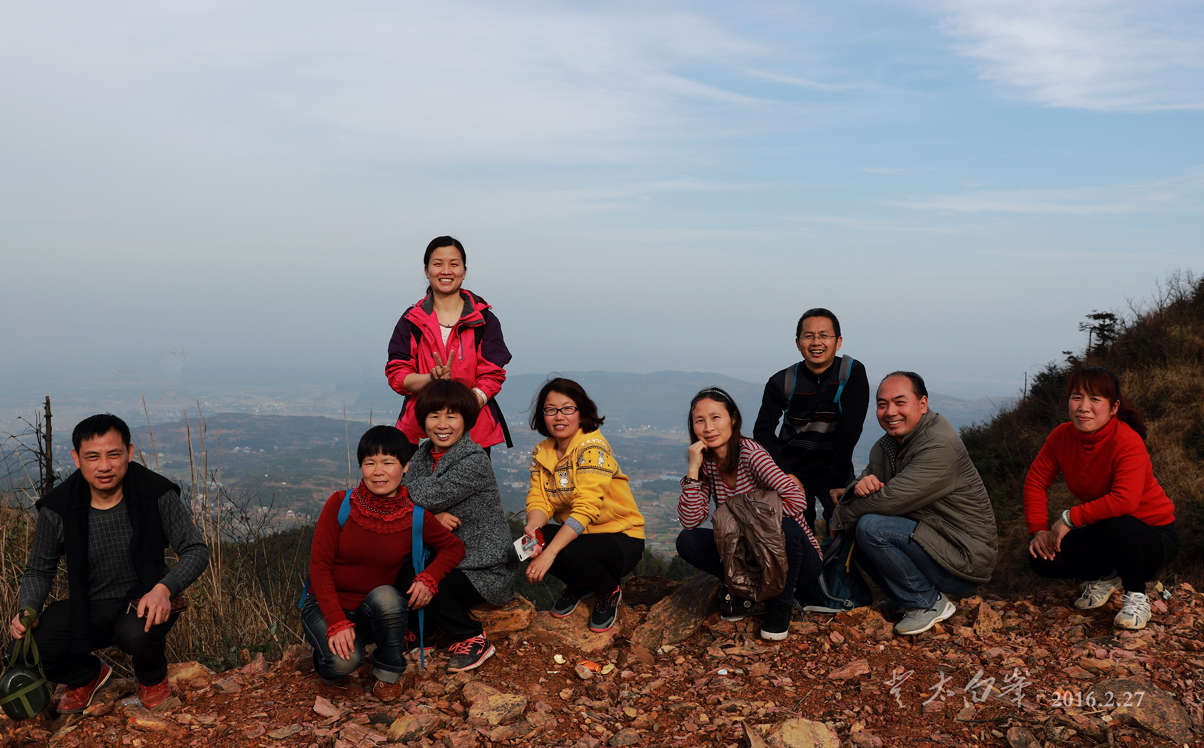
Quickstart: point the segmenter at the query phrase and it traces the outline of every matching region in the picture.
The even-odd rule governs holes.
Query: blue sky
[[[5,3],[0,35],[0,238],[7,322],[0,330],[4,378],[109,376],[115,369],[148,379],[173,374],[184,350],[189,367],[251,366],[383,371],[387,339],[400,313],[422,294],[421,253],[431,237],[451,232],[468,248],[468,286],[494,304],[514,355],[513,372],[700,370],[760,381],[794,359],[793,324],[806,307],[827,305],[842,318],[845,348],[879,375],[896,368],[918,369],[938,391],[966,397],[1013,394],[1027,373],[1085,341],[1076,326],[1087,312],[1139,305],[1170,272],[1204,270],[1204,7],[1192,2],[968,1],[880,3],[844,3],[226,2]]]

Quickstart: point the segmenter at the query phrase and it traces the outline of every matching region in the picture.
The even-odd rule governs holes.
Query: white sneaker
[[[1075,606],[1080,609],[1094,609],[1105,605],[1110,599],[1113,592],[1124,587],[1118,575],[1110,578],[1084,582],[1082,595],[1075,602]]]
[[[1148,596],[1143,593],[1125,593],[1122,598],[1122,610],[1114,617],[1114,625],[1121,628],[1132,630],[1139,630],[1144,628],[1151,617],[1151,611]]]

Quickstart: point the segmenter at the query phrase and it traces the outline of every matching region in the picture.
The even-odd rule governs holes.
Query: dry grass
[[[186,591],[192,606],[178,620],[168,639],[168,658],[173,661],[197,660],[221,669],[239,664],[242,650],[269,652],[302,640],[296,602],[307,571],[312,527],[276,532],[272,507],[261,507],[254,496],[232,495],[222,486],[220,468],[220,435],[213,453],[218,458],[211,467],[204,417],[198,415],[196,422],[188,425],[191,469],[182,496],[191,507],[197,525],[211,551],[211,561],[204,574]],[[0,609],[16,612],[21,577],[37,521],[32,506],[37,496],[30,480],[9,483],[9,490],[0,493]],[[65,598],[67,591],[63,564],[48,602]],[[105,656],[123,671],[126,659],[113,651]],[[158,466],[136,447],[135,458],[152,469]]]
[[[1120,374],[1123,391],[1146,418],[1149,434],[1147,443],[1157,478],[1176,505],[1176,523],[1182,543],[1177,559],[1162,573],[1163,578],[1190,582],[1199,589],[1204,583],[1204,279],[1176,273],[1155,291],[1153,300],[1142,308],[1131,306],[1129,317],[1121,317],[1117,338],[1111,345],[1068,357],[1068,363],[1051,363],[1037,375],[1027,395],[988,423],[964,429],[963,437],[991,495],[1000,532],[1000,556],[989,588],[1002,592],[1030,592],[1042,583],[1027,570],[1028,535],[1023,521],[1022,490],[1026,471],[1053,427],[1066,420],[1065,387],[1069,373],[1076,365],[1107,366]],[[1050,517],[1074,503],[1061,480],[1050,492]]]

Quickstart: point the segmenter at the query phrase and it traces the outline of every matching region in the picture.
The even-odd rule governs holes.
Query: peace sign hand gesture
[[[442,361],[437,350],[434,354],[436,364],[430,372],[430,379],[433,381],[437,379],[451,379],[451,371],[450,360],[446,366]]]

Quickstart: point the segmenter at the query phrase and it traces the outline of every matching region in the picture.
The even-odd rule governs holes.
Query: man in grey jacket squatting
[[[953,615],[957,608],[947,595],[965,596],[991,577],[997,553],[996,525],[988,494],[956,430],[944,417],[928,409],[927,390],[921,377],[913,372],[894,372],[882,380],[876,395],[878,421],[886,433],[872,448],[867,468],[848,488],[831,521],[831,533],[854,528],[858,563],[906,612],[894,629],[901,635],[919,634]]]

